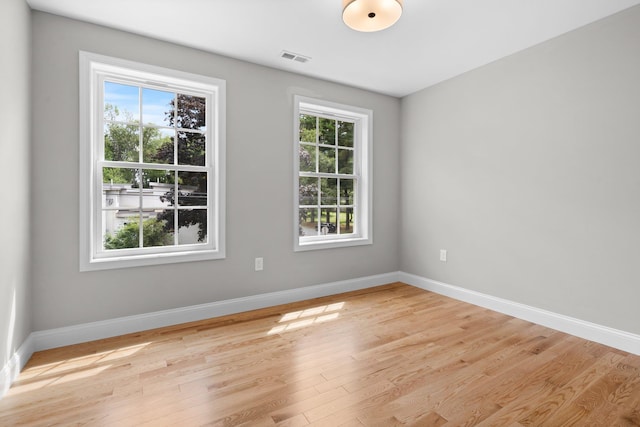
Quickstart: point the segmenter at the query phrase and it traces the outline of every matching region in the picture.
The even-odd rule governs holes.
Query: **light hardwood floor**
[[[195,426],[398,426],[640,426],[640,357],[396,282],[381,287],[35,353],[0,405],[0,425]]]

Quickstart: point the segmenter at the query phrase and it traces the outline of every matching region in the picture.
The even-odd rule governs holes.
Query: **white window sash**
[[[372,243],[371,203],[372,186],[371,185],[372,111],[356,107],[295,95],[294,100],[294,208],[294,251],[300,251],[370,244]],[[335,207],[321,204],[321,200],[315,205],[300,205],[299,194],[299,181],[300,177],[339,179],[354,179],[355,199],[352,205],[347,206],[337,203]],[[354,124],[354,147],[344,147],[337,145],[320,144],[318,132],[315,143],[299,141],[300,114],[305,114],[332,120],[346,121]],[[318,163],[319,147],[336,148],[336,158],[340,149],[350,149],[354,151],[354,173],[348,174],[300,171],[299,158],[299,149],[301,145],[316,146],[316,166]],[[301,208],[336,209],[336,219],[338,231],[336,234],[304,236],[299,236],[299,212]],[[339,234],[340,221],[339,216],[340,211],[348,208],[353,208],[355,220],[353,224],[353,233]],[[322,219],[318,217],[316,228],[322,223]]]
[[[80,186],[81,194],[80,217],[80,270],[85,271],[153,264],[225,258],[225,194],[224,187],[225,145],[225,101],[226,83],[222,80],[84,52],[80,52]],[[142,248],[103,250],[102,221],[103,211],[109,211],[102,206],[102,167],[164,170],[174,172],[198,172],[207,173],[207,215],[207,242],[178,245],[178,211],[202,207],[198,206],[171,206],[175,215],[174,245]],[[181,94],[206,98],[205,131],[186,132],[205,135],[207,155],[204,166],[191,165],[143,163],[141,148],[139,162],[104,161],[104,85],[105,81],[139,86],[141,92],[143,87],[170,91]],[[145,125],[140,111],[139,121],[141,144]],[[174,163],[177,159],[177,142],[174,146]],[[140,200],[139,213],[143,212],[142,200]],[[139,215],[140,225],[144,216]],[[141,243],[144,235],[140,232]],[[143,101],[140,97],[140,109]],[[141,195],[144,189],[140,186]],[[170,128],[160,126],[149,127]]]

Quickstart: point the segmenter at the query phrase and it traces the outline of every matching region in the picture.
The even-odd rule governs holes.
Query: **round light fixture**
[[[365,32],[370,32],[379,31],[387,28],[394,24],[400,17],[402,13],[402,0],[343,0],[343,20],[347,26],[355,30]]]

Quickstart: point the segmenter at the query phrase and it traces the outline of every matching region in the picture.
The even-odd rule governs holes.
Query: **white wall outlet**
[[[256,258],[255,259],[255,271],[262,271],[264,266],[263,258],[262,257],[258,257]]]
[[[447,261],[447,250],[445,249],[440,249],[440,261],[445,262]]]

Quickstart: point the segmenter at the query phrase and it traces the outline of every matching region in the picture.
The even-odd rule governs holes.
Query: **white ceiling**
[[[359,33],[348,28],[341,20],[342,0],[26,0],[32,8],[160,39],[251,62],[396,96],[404,96],[549,39],[637,4],[640,0],[404,0],[404,13],[395,26],[377,33]],[[279,56],[283,49],[312,58],[305,64],[284,59]]]

